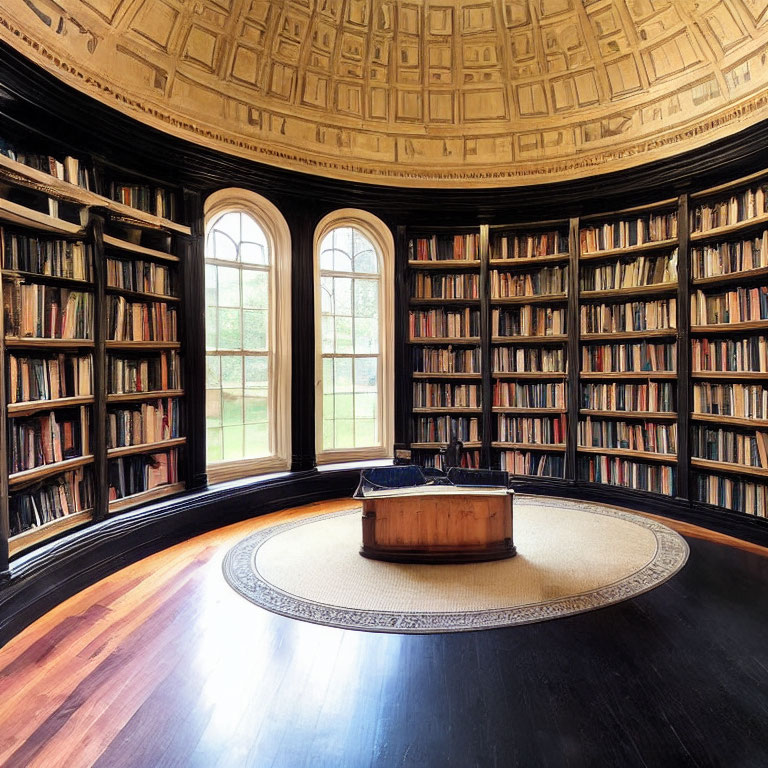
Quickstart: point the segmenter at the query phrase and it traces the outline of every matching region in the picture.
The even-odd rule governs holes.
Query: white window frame
[[[371,213],[360,209],[344,208],[335,211],[322,218],[315,229],[314,246],[315,340],[315,436],[316,458],[318,464],[393,457],[394,434],[394,240],[391,232],[385,223]],[[324,238],[331,230],[340,227],[353,227],[361,231],[373,244],[379,261],[379,356],[381,361],[380,372],[378,410],[380,443],[376,446],[361,448],[323,449],[323,420],[322,335],[319,248]]]
[[[270,258],[269,365],[268,369],[271,454],[267,456],[214,462],[207,465],[209,483],[223,482],[248,476],[289,469],[291,462],[291,238],[287,223],[275,205],[255,192],[238,188],[226,188],[212,194],[205,200],[204,211],[206,244],[211,225],[223,214],[230,211],[246,213],[255,219],[264,232],[269,246]]]

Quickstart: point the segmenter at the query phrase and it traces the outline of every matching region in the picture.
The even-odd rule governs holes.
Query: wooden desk
[[[369,558],[399,562],[426,563],[459,563],[503,559],[516,555],[512,534],[512,491],[506,488],[473,488],[453,486],[418,486],[413,488],[375,491],[366,493],[363,499],[363,514],[362,521],[363,543],[360,553]]]

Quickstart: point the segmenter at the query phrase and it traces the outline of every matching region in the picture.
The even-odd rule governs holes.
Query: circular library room
[[[0,18],[0,766],[14,768],[761,768],[768,766],[768,1],[759,0],[4,0]]]

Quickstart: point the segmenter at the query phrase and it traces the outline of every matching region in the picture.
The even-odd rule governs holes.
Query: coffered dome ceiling
[[[537,183],[615,170],[688,150],[768,117],[768,1],[756,0],[266,0],[5,0],[0,9],[0,37],[65,81],[108,104],[161,129],[216,148],[278,166],[353,180],[412,186],[495,186]]]

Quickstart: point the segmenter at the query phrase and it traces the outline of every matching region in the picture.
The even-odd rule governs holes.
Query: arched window
[[[316,397],[316,446],[318,462],[392,456],[393,426],[393,261],[394,245],[391,232],[380,220],[364,211],[345,208],[324,218],[317,227],[315,236]]]
[[[226,189],[211,195],[206,201],[205,286],[206,302],[206,411],[208,475],[212,482],[289,467],[290,453],[290,237],[287,225],[278,210],[267,199],[246,190]]]

